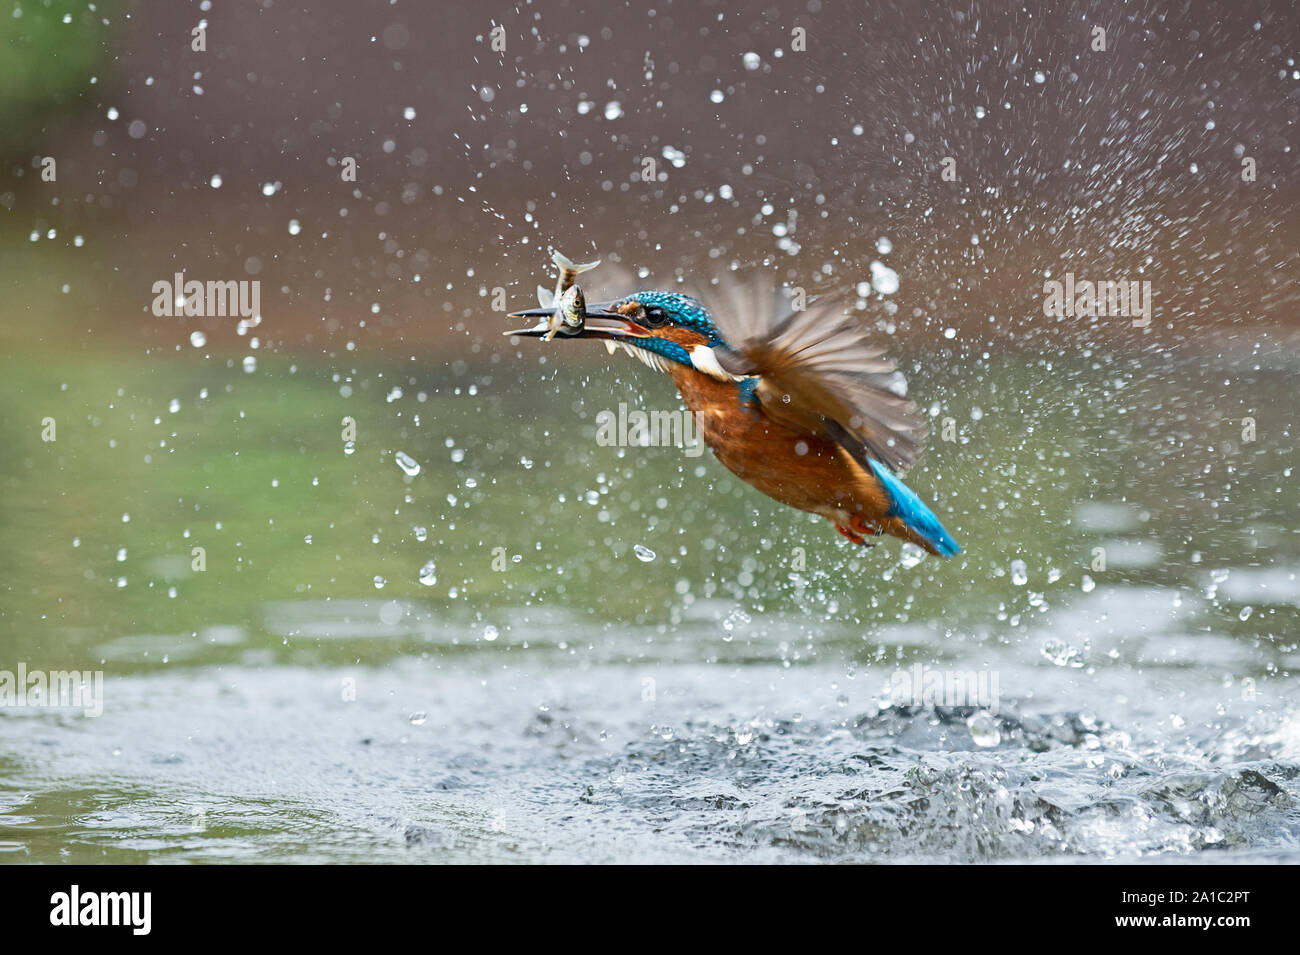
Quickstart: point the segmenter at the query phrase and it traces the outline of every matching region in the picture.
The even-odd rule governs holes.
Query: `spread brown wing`
[[[732,374],[758,376],[757,396],[765,412],[776,421],[840,443],[866,467],[868,457],[878,460],[900,475],[908,471],[925,446],[926,424],[914,404],[891,389],[902,381],[893,364],[884,357],[884,349],[871,345],[861,324],[845,314],[841,303],[823,298],[809,304],[805,310],[793,311],[777,290],[752,283],[746,287],[725,286],[705,304],[728,345],[715,348],[721,366]]]

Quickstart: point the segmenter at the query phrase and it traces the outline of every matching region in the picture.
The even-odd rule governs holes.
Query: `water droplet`
[[[1046,78],[1045,73],[1041,71],[1036,71],[1033,75],[1034,82],[1037,84],[1041,84],[1045,82]]]
[[[498,627],[490,624],[484,628],[483,635],[483,639],[488,642],[493,642],[497,640],[499,635]]]
[[[382,576],[376,575],[373,579],[373,584],[376,589],[383,589],[387,582]]]
[[[1081,590],[1086,593],[1091,592],[1095,589],[1096,585],[1095,580],[1085,573],[1082,578],[1081,586]]]
[[[1248,605],[1247,605],[1239,612],[1238,617],[1239,620],[1244,622],[1250,618],[1253,612],[1253,607]]]
[[[1026,563],[1022,560],[1017,559],[1012,561],[1010,566],[1012,583],[1017,586],[1022,586],[1026,584],[1028,579]]]
[[[710,97],[711,103],[718,104],[722,103],[725,97],[723,91],[715,89],[711,92]]]
[[[639,561],[646,562],[650,562],[656,559],[656,553],[649,548],[640,544],[634,545],[634,552]]]
[[[190,338],[191,345],[196,348],[201,348],[207,343],[206,335],[201,331],[197,331],[192,332]]]
[[[346,455],[350,455],[354,453],[355,449],[355,442],[349,441],[344,444],[343,450]]]
[[[423,711],[413,713],[409,718],[410,725],[421,726],[425,724],[427,720],[427,713]]]
[[[925,556],[925,552],[922,548],[910,543],[904,543],[901,548],[900,557],[901,566],[905,569],[910,569],[921,563]]]
[[[526,470],[530,470],[534,465],[534,461],[526,456],[522,456],[520,459],[520,463]]]
[[[890,295],[896,293],[899,288],[899,278],[897,272],[877,261],[870,263],[872,289],[883,295]]]
[[[1082,662],[1076,659],[1079,655],[1079,651],[1058,638],[1051,638],[1044,642],[1040,650],[1041,655],[1055,665],[1061,667],[1067,666],[1078,667],[1082,666]]]
[[[746,52],[742,57],[742,63],[745,69],[750,71],[754,71],[759,69],[761,65],[761,60],[759,55],[754,52]]]
[[[604,111],[604,116],[606,120],[615,120],[623,116],[623,110],[619,101],[611,101],[606,104]]]
[[[380,606],[379,617],[381,623],[387,626],[394,626],[402,620],[405,612],[401,603],[396,600],[392,600]]]
[[[686,156],[685,152],[670,145],[665,145],[661,151],[664,158],[667,159],[674,168],[683,168],[686,162]]]
[[[735,628],[739,625],[750,622],[751,618],[747,613],[737,608],[731,611],[723,621],[722,626],[724,631],[723,642],[730,642],[733,638]]]
[[[290,235],[298,235],[301,230],[301,225],[298,219],[291,219],[288,224],[288,231]]]
[[[244,358],[242,362],[243,370],[247,373],[252,373],[256,371],[257,367],[257,360],[255,356],[249,355]]]
[[[985,711],[981,711],[972,715],[967,721],[967,725],[975,744],[980,747],[993,747],[998,745],[1001,740],[1000,728],[995,717]]]
[[[425,586],[432,586],[437,583],[436,570],[436,566],[434,560],[428,560],[420,569],[418,577],[419,583]]]
[[[173,398],[169,403],[169,412],[173,414],[180,412],[181,404],[179,398]]]
[[[427,540],[428,534],[427,528],[423,526],[416,526],[414,529],[414,533],[417,541],[423,542]]]
[[[420,474],[421,466],[415,460],[403,451],[398,450],[395,455],[395,461],[407,476],[414,476]]]
[[[403,118],[410,121],[415,119],[417,114],[415,108],[408,106],[403,111]]]
[[[223,183],[222,177],[218,174],[214,174],[210,179],[210,188],[217,189],[221,187]]]
[[[892,250],[892,241],[887,237],[882,236],[877,239],[876,244],[876,248],[879,255],[888,255]]]

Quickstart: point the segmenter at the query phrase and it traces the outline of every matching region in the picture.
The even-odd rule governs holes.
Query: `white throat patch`
[[[603,342],[609,354],[613,355],[620,346],[623,351],[639,360],[652,369],[663,372],[669,372],[669,360],[651,351],[637,347],[627,342],[607,339]]]

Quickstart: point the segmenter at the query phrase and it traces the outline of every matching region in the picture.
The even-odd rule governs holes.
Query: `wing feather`
[[[754,281],[745,285],[727,284],[704,300],[726,344],[714,348],[721,366],[732,374],[758,376],[757,396],[767,414],[778,422],[839,442],[867,468],[872,458],[902,476],[925,448],[926,423],[912,402],[898,392],[906,383],[880,347],[872,344],[864,327],[845,313],[842,299],[822,298],[809,303],[807,308],[796,312],[778,289]]]

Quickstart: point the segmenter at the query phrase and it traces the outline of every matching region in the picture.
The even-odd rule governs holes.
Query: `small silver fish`
[[[582,331],[585,323],[585,298],[580,287],[574,284],[560,295],[555,305],[555,312],[551,319],[551,331],[542,339],[548,341],[561,332],[567,335],[575,335]]]
[[[559,271],[556,288],[553,294],[540,285],[537,290],[539,305],[544,308],[556,308],[549,322],[549,332],[542,340],[549,341],[562,331],[573,335],[582,329],[585,319],[585,301],[581,292],[574,284],[577,275],[595,268],[601,264],[600,260],[577,265],[558,251],[553,251],[552,261]],[[577,288],[576,296],[570,296],[565,300],[567,293]]]

